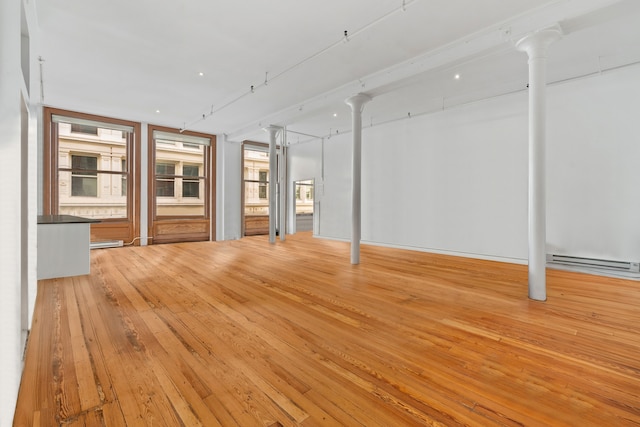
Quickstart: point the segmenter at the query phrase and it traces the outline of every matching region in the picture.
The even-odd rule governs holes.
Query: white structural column
[[[286,183],[287,179],[287,167],[286,128],[283,128],[281,134],[281,140],[279,156],[279,163],[278,167],[279,177],[278,187],[279,193],[279,234],[281,242],[286,240],[286,214],[287,213],[286,206],[287,187]]]
[[[361,93],[350,97],[344,101],[352,108],[352,132],[353,136],[352,161],[352,228],[351,251],[351,264],[359,264],[360,259],[361,221],[361,155],[362,123],[362,113],[365,103],[371,100],[370,96]]]
[[[546,118],[546,57],[549,45],[560,38],[562,33],[559,27],[552,27],[527,35],[516,43],[516,48],[529,54],[529,140],[528,151],[529,171],[528,186],[529,190],[528,199],[529,222],[528,241],[528,275],[529,297],[534,300],[546,301],[546,195],[545,164]]]
[[[276,171],[277,167],[276,148],[276,137],[281,128],[276,126],[270,126],[264,129],[269,133],[269,242],[273,244],[276,240],[276,236],[277,202],[276,190],[277,180],[277,176]]]

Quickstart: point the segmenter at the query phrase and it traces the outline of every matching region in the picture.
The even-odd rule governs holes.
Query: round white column
[[[279,155],[279,201],[278,199],[279,207],[279,234],[281,242],[286,240],[286,232],[287,198],[287,152],[285,136],[286,138],[286,131],[283,129],[281,136],[281,143]]]
[[[269,133],[269,242],[274,244],[276,240],[276,225],[277,211],[276,188],[277,178],[276,171],[277,167],[276,146],[276,137],[278,132],[281,128],[274,126],[270,126],[264,129]]]
[[[362,113],[365,103],[371,100],[370,96],[361,93],[344,100],[352,108],[352,133],[353,137],[352,160],[352,227],[351,250],[351,264],[359,264],[360,259],[361,221],[361,153]]]
[[[528,209],[529,213],[528,274],[529,298],[541,301],[546,301],[546,191],[545,168],[546,112],[546,56],[549,45],[560,38],[562,34],[559,27],[552,27],[527,35],[516,43],[516,49],[527,52],[529,59],[529,143],[528,149],[529,171],[529,180]]]

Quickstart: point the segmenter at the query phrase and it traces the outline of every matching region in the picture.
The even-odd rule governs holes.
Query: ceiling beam
[[[260,133],[265,123],[283,126],[294,124],[303,118],[311,116],[334,105],[340,105],[344,99],[356,93],[364,93],[374,96],[378,96],[396,89],[411,78],[421,74],[445,69],[504,50],[514,49],[515,42],[527,34],[545,27],[560,24],[565,34],[583,29],[624,15],[631,9],[640,9],[640,3],[636,0],[584,0],[576,1],[560,0],[509,20],[492,26],[393,66],[361,78],[277,112],[250,121],[229,132],[227,137],[231,141],[239,141]]]

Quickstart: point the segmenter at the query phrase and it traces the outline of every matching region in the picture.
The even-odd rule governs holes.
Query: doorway
[[[309,180],[295,181],[295,228],[296,232],[309,231],[314,231],[314,219],[313,221],[314,211],[314,180]]]

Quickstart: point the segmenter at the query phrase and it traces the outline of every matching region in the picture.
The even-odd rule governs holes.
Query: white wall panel
[[[325,176],[320,204],[320,236],[329,238],[350,239],[351,221],[351,135],[334,136],[330,139],[325,140],[324,149],[324,162]]]
[[[218,190],[217,208],[218,212],[223,211],[223,214],[216,226],[223,231],[222,240],[228,240],[239,239],[241,236],[241,188],[242,176],[241,165],[242,147],[240,143],[224,141],[222,137],[217,140],[218,178],[222,177],[222,181],[218,184],[224,187],[223,191]],[[223,162],[222,168],[220,162]]]
[[[289,181],[296,181],[309,179],[313,179],[320,183],[322,160],[322,141],[318,139],[310,142],[291,145],[288,150],[288,156],[290,160],[289,177]]]
[[[448,110],[363,129],[363,241],[380,244],[524,262],[527,256],[527,95],[524,91]],[[640,119],[640,67],[631,67],[603,75],[551,86],[548,93],[547,182],[548,189],[547,238],[549,252],[624,260],[640,260],[640,200],[637,193],[640,180]],[[325,141],[324,192],[321,197],[320,236],[347,239],[350,234],[350,135],[340,135]],[[316,169],[314,178],[319,179],[319,158],[314,162],[312,158],[320,155],[320,141],[291,148],[292,179],[303,170]],[[372,102],[385,102],[380,96]]]
[[[575,81],[554,87],[549,92],[548,101],[550,109],[548,121],[548,178],[547,243],[548,251],[555,253],[627,261],[640,261],[640,67],[636,66],[592,78]]]
[[[522,95],[505,98],[409,119],[370,129],[365,133],[363,153],[363,213],[363,240],[379,243],[497,257],[526,258],[527,207],[526,114],[526,100]],[[509,105],[507,109],[502,108],[506,101]]]

